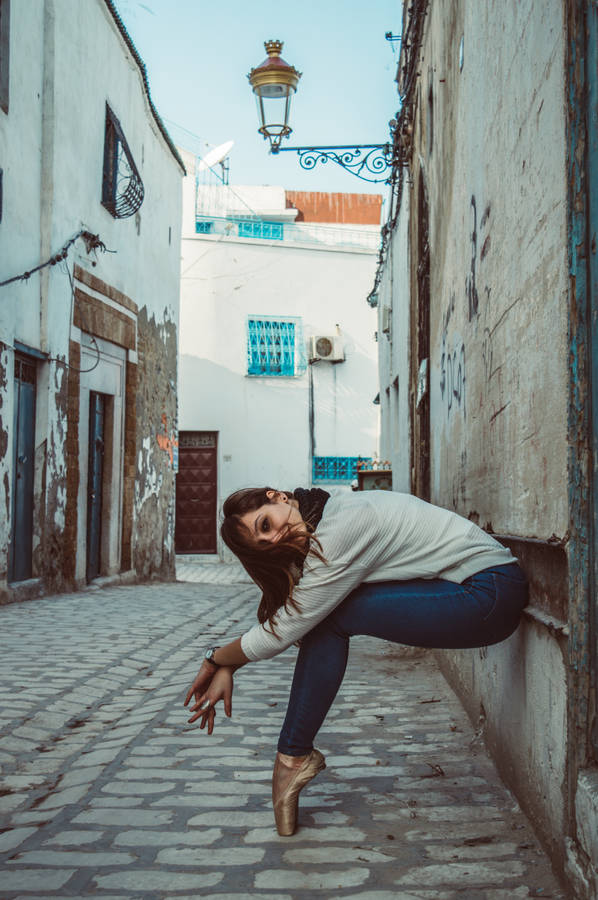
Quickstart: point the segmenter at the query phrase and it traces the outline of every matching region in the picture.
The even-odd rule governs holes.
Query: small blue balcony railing
[[[312,481],[351,481],[357,478],[358,468],[358,464],[367,464],[372,462],[371,458],[361,457],[354,457],[318,456],[313,458],[313,462]]]
[[[380,230],[355,229],[345,226],[336,226],[316,223],[274,222],[258,219],[247,219],[233,216],[227,217],[197,214],[195,227],[197,235],[221,235],[232,240],[237,238],[279,241],[285,244],[292,243],[325,246],[336,249],[372,252],[378,249],[380,244]]]
[[[238,237],[253,238],[268,240],[283,240],[284,234],[284,227],[282,223],[269,222],[265,221],[247,221],[238,221]]]

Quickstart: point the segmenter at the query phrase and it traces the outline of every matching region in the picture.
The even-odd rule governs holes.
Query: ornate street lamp
[[[297,152],[302,169],[312,170],[319,161],[324,164],[331,160],[363,180],[375,183],[386,181],[394,159],[392,143],[380,144],[360,144],[324,146],[281,147],[282,137],[288,138],[292,131],[289,122],[291,100],[302,74],[283,60],[280,55],[283,45],[282,41],[267,41],[264,45],[269,57],[257,67],[251,70],[247,77],[256,96],[260,125],[258,132],[270,140],[270,152],[274,154],[281,152]]]
[[[292,130],[288,123],[292,98],[302,74],[280,57],[283,45],[281,41],[271,40],[264,43],[268,56],[257,68],[253,68],[247,76],[256,97],[260,126],[258,130],[264,137],[269,139],[272,154],[280,151],[280,144],[283,137],[288,138]]]

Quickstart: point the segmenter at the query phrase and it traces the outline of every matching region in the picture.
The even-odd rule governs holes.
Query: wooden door
[[[87,509],[88,514],[87,531],[87,555],[86,576],[88,582],[100,575],[101,567],[102,502],[103,488],[103,470],[105,439],[105,395],[91,391],[90,398]]]
[[[180,554],[212,554],[217,552],[216,531],[217,496],[217,434],[213,432],[179,432],[179,469],[176,478],[176,506],[175,551]]]

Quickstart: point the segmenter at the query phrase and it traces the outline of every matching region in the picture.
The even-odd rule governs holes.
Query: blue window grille
[[[214,232],[214,222],[210,221],[196,221],[196,233],[203,234],[209,234]]]
[[[266,376],[293,376],[305,371],[306,365],[300,318],[282,319],[275,317],[249,317],[247,321],[247,332],[248,374]]]
[[[249,318],[248,323],[248,375],[295,375],[295,356],[294,352],[295,338],[295,322],[267,319],[257,319]]]
[[[357,478],[358,467],[358,463],[370,463],[372,458],[353,457],[321,456],[323,457],[313,457],[313,470],[312,475],[313,481],[351,481]]]
[[[238,237],[255,238],[273,240],[283,240],[283,224],[263,221],[242,221],[238,222]]]

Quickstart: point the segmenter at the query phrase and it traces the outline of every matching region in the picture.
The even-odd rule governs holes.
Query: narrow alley
[[[232,721],[219,716],[212,737],[189,725],[182,703],[206,644],[239,633],[254,621],[256,587],[238,577],[238,570],[221,564],[197,566],[182,562],[177,574],[192,581],[106,588],[45,598],[0,608],[1,720],[0,761],[4,790],[0,798],[1,900],[91,897],[101,900],[159,900],[166,898],[303,900],[320,896],[361,900],[505,900],[566,897],[551,872],[550,863],[511,794],[505,789],[455,696],[427,655],[363,637],[353,641],[347,677],[317,744],[327,757],[327,770],[302,794],[299,831],[290,839],[276,836],[270,802],[271,767],[293,668],[293,651],[245,670],[237,679]]]

